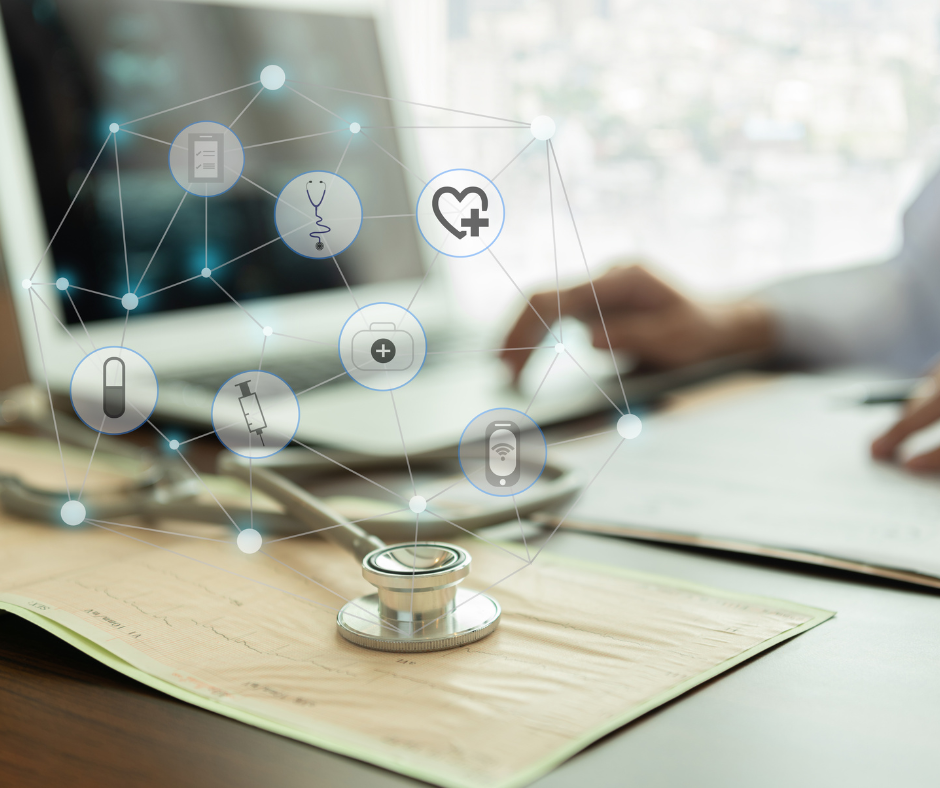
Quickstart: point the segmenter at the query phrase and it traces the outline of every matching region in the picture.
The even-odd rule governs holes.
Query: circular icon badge
[[[209,121],[201,121],[184,128],[176,137],[171,145],[169,153],[169,167],[173,176],[182,188],[194,195],[204,197],[216,196],[230,189],[239,179],[244,167],[244,151],[239,139],[227,126]]]
[[[213,428],[220,441],[232,452],[243,457],[255,459],[265,458],[277,453],[291,442],[299,425],[300,409],[294,392],[279,376],[253,369],[233,376],[220,387],[213,402],[211,416]]]
[[[498,408],[482,412],[470,422],[462,434],[458,449],[458,456],[462,470],[470,483],[483,492],[495,496],[517,495],[532,486],[542,474],[547,460],[547,446],[541,429],[529,416],[518,410],[507,408]]]
[[[74,371],[70,386],[70,395],[73,408],[81,421],[94,430],[105,434],[118,435],[133,431],[147,421],[153,412],[158,398],[158,384],[153,368],[141,355],[125,347],[104,347],[94,351],[83,358]]]
[[[325,171],[311,171],[295,177],[284,187],[277,199],[275,210],[275,223],[282,240],[295,252],[305,257],[320,259],[335,256],[350,246],[358,235],[362,222],[362,206],[357,192],[347,180],[336,174]]]
[[[505,207],[500,192],[492,181],[476,171],[463,169],[453,169],[435,176],[422,190],[417,203],[416,214],[419,230],[426,241],[440,253],[453,257],[467,257],[479,254],[488,248],[501,233],[505,216]]]
[[[366,388],[385,391],[399,388],[413,379],[423,366],[427,352],[427,343],[424,330],[417,318],[405,308],[391,303],[374,303],[361,308],[349,317],[341,330],[339,340],[339,352],[341,363],[349,376]]]

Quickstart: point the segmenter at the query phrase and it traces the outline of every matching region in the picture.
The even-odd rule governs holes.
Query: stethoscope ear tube
[[[487,502],[476,509],[468,507],[465,501],[461,500],[460,513],[450,518],[470,530],[504,523],[517,518],[517,506],[518,516],[527,517],[560,506],[577,494],[583,487],[585,482],[583,475],[565,465],[551,462],[545,465],[540,478],[532,488],[516,496],[497,496],[480,493],[479,500]],[[402,458],[375,456],[340,450],[332,451],[329,459],[312,454],[307,449],[288,447],[264,462],[265,469],[277,471],[278,476],[285,475],[293,479],[302,479],[305,473],[308,479],[312,473],[334,473],[339,463],[363,472],[374,470],[406,470]],[[452,449],[415,454],[409,458],[412,469],[427,468],[438,472],[449,463],[460,472],[457,458]],[[413,516],[407,513],[398,517],[393,516],[375,520],[368,527],[372,533],[381,533],[388,540],[398,541],[402,524],[406,522],[413,524]]]
[[[249,464],[249,461],[226,452],[220,455],[217,465],[219,472],[248,482],[280,503],[284,510],[305,525],[314,528],[324,528],[321,535],[351,552],[360,560],[374,550],[385,547],[385,543],[357,526],[348,522],[344,517],[316,497],[285,477],[266,468]]]

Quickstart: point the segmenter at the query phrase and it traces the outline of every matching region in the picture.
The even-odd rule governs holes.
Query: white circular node
[[[409,500],[409,507],[411,511],[417,514],[424,512],[427,508],[427,502],[425,498],[416,494]]]
[[[416,208],[417,225],[424,240],[438,252],[451,257],[463,258],[480,254],[492,245],[501,233],[505,219],[505,206],[500,191],[490,179],[478,172],[466,169],[454,169],[437,174],[420,193]]]
[[[133,293],[126,293],[121,300],[123,307],[128,310],[133,310],[138,306],[139,302],[139,298]]]
[[[111,133],[117,133],[120,129],[120,128],[119,124],[113,122],[109,125],[109,129]]]
[[[269,90],[276,90],[280,88],[284,85],[286,78],[285,72],[280,66],[274,65],[269,65],[262,69],[260,77],[261,83],[263,87]]]
[[[221,386],[212,404],[211,417],[213,428],[220,441],[232,452],[242,457],[256,459],[269,457],[280,451],[292,441],[299,425],[300,411],[297,399],[291,388],[277,375],[257,370],[248,370],[232,377]]]
[[[263,334],[267,337],[271,336],[274,332],[272,327],[270,326],[265,326],[263,329]]]
[[[178,450],[180,446],[180,442],[179,441],[174,439],[169,441],[169,448],[174,451]]]
[[[201,274],[204,278],[208,278],[212,276],[212,271],[210,268],[206,267],[201,270]]]
[[[511,496],[521,493],[536,483],[544,470],[547,458],[547,445],[541,429],[526,413],[510,408],[495,408],[479,414],[465,428],[458,445],[458,458],[463,472],[472,485],[484,493],[497,496]]]
[[[351,378],[364,387],[379,391],[390,391],[406,385],[419,373],[426,359],[427,351],[427,339],[422,325],[412,313],[399,305],[388,303],[374,303],[363,307],[352,314],[341,329],[339,340],[339,356],[344,369]]]
[[[530,129],[535,139],[544,140],[548,140],[552,138],[555,132],[556,128],[554,121],[548,116],[542,115],[537,117],[530,123]]]
[[[30,279],[26,279],[22,280],[21,284],[23,288],[28,290],[32,287],[32,283]]]
[[[617,426],[617,430],[623,439],[632,439],[637,437],[642,431],[642,424],[640,419],[634,414],[625,414],[618,419]]]
[[[361,125],[357,122],[352,122],[349,127],[350,133],[356,134],[361,131]]]
[[[85,506],[76,500],[70,500],[63,504],[60,511],[61,518],[64,523],[71,526],[75,526],[84,522],[86,515],[86,511]]]
[[[114,435],[123,434],[136,429],[147,421],[155,408],[158,396],[158,383],[152,367],[142,356],[129,348],[112,346],[97,349],[81,360],[73,373],[70,386],[70,395],[73,409],[84,424],[97,432]]]
[[[250,554],[256,553],[260,548],[262,544],[262,538],[260,533],[254,529],[250,528],[241,531],[237,537],[237,546],[243,553]]]
[[[565,352],[565,348],[564,344],[559,342],[560,343],[556,343],[555,347],[554,347],[556,354],[561,354]]]
[[[200,197],[213,197],[228,191],[239,179],[244,168],[245,156],[241,142],[231,129],[219,123],[208,121],[201,121],[186,127],[179,132],[171,144],[168,159],[170,171],[177,183],[187,192]]]
[[[56,286],[60,291],[64,291],[68,288],[69,284],[68,278],[61,277],[56,280]]]
[[[278,197],[275,208],[275,222],[277,230],[285,244],[302,257],[317,259],[328,259],[339,254],[351,245],[358,235],[362,224],[362,203],[355,189],[345,178],[329,171],[310,171],[297,176],[287,183]]]

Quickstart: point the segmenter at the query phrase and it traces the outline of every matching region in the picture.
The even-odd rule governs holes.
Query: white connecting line
[[[599,318],[604,330],[615,372],[617,368],[616,359],[582,243],[568,195],[551,142],[546,139],[546,153],[549,201],[551,213],[553,252],[558,312],[558,332],[557,337],[549,323],[534,307],[491,248],[487,251],[557,344],[562,342],[561,309],[561,292],[558,268],[558,256],[552,183],[552,163],[564,196],[570,220],[578,242],[580,252],[594,296]],[[466,475],[426,499],[421,499],[425,507],[415,513],[415,526],[414,541],[415,563],[412,573],[412,611],[414,595],[414,580],[416,573],[417,550],[422,513],[451,525],[455,528],[512,556],[520,561],[522,565],[461,604],[465,604],[481,594],[500,584],[534,562],[591,485],[605,468],[625,440],[621,439],[587,485],[561,518],[536,553],[532,554],[526,539],[525,531],[515,494],[512,498],[525,552],[523,557],[427,508],[426,504],[444,494],[452,488],[466,480]],[[117,137],[115,133],[109,133],[34,269],[32,276],[38,271],[91,174],[112,137],[115,151],[115,170],[118,192],[127,293],[136,295],[141,286],[182,207],[189,192],[185,191],[137,282],[132,291],[131,285],[120,175],[120,164]],[[217,271],[285,238],[281,235],[210,269],[208,262],[208,198],[204,207],[204,245],[205,267],[202,273],[146,293],[138,297],[145,298],[202,278],[209,278],[220,291],[257,326],[264,329],[258,370],[262,369],[268,337],[273,336],[326,345],[333,343],[279,333],[265,327],[212,275]],[[85,520],[95,527],[120,535],[241,578],[305,601],[335,613],[338,608],[237,573],[225,568],[136,537],[116,528],[151,532],[163,535],[231,544],[231,540],[206,537],[102,520],[89,517]],[[483,118],[513,125],[437,126],[355,126],[357,131],[386,156],[423,184],[425,180],[374,139],[365,133],[362,129],[411,128],[443,129],[448,128],[471,129],[529,129],[529,123],[487,115],[335,88],[327,86],[314,86],[332,90],[387,101],[397,101],[438,110]],[[52,404],[51,388],[45,362],[36,311],[34,297],[55,317],[57,322],[85,355],[84,347],[33,288],[41,283],[31,283],[29,296],[46,385],[67,496],[70,502],[72,498],[58,424]],[[147,418],[147,423],[168,443],[237,531],[241,532],[241,528],[210,487],[183,454],[180,448],[186,444],[214,434],[214,430],[183,441],[171,441]],[[129,121],[119,126],[120,131],[165,145],[172,144],[130,129],[126,126],[216,97],[258,85],[257,81]],[[365,481],[405,503],[410,503],[406,497],[312,447],[294,439],[293,443]],[[410,510],[410,506],[381,514],[336,524],[270,540],[268,545],[375,519],[402,514]],[[402,451],[414,496],[420,499],[394,394],[390,390],[390,396],[402,445]],[[357,606],[345,597],[261,549],[262,555],[345,602]],[[122,299],[121,297],[69,284],[65,291],[74,312],[89,342],[94,347],[90,334],[68,289],[73,288],[101,297]],[[285,143],[340,133],[345,129],[332,129],[243,147],[247,149]],[[345,119],[319,102],[288,85],[290,91],[331,116],[346,123]],[[95,457],[102,430],[99,429],[76,501],[81,499]],[[620,415],[624,412],[566,349],[567,354],[583,373],[604,395]],[[557,361],[557,354],[549,366],[526,408],[526,414],[531,409]],[[495,180],[523,155],[535,141],[534,137],[500,169],[492,179]],[[249,459],[249,508],[250,528],[254,526],[254,506],[252,465]],[[360,608],[366,620],[402,633],[400,628],[384,620],[378,620],[375,614]],[[330,251],[330,255],[358,311],[359,304],[335,256]],[[230,124],[234,125],[248,110],[266,89],[261,86]],[[439,252],[433,259],[410,301],[407,308],[411,307],[439,256]],[[277,195],[240,173],[238,178],[277,200]],[[348,375],[343,372],[297,393],[306,393]],[[366,216],[361,219],[381,219],[416,216],[414,214],[390,214],[379,216]],[[494,350],[445,350],[429,352],[438,354],[455,353],[492,352]],[[344,149],[336,168],[336,173],[340,169],[352,142],[352,134]],[[131,308],[127,309],[120,342],[123,348]],[[530,347],[508,349],[531,351],[548,348],[550,344]],[[318,220],[314,219],[290,231],[287,235],[302,230]],[[627,414],[630,411],[622,381],[620,385]],[[433,619],[415,631],[415,635],[439,619]],[[547,446],[559,445],[570,441],[560,441]],[[353,613],[353,618],[360,618]],[[605,432],[596,435],[609,434]]]

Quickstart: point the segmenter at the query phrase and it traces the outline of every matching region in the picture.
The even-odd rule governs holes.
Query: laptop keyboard
[[[264,370],[280,377],[296,392],[303,391],[345,372],[337,355],[310,354],[302,357],[285,358],[266,360],[263,365]],[[194,371],[180,378],[179,382],[215,392],[227,380],[242,370],[236,369],[218,369],[203,371]],[[445,354],[428,354],[425,363],[426,368],[440,365],[452,357]],[[437,341],[436,347],[447,348],[450,343]]]
[[[296,392],[309,388],[344,372],[338,357],[313,356],[282,359],[263,364],[264,370],[280,377]],[[230,369],[191,373],[182,378],[182,382],[214,391],[239,370]]]

